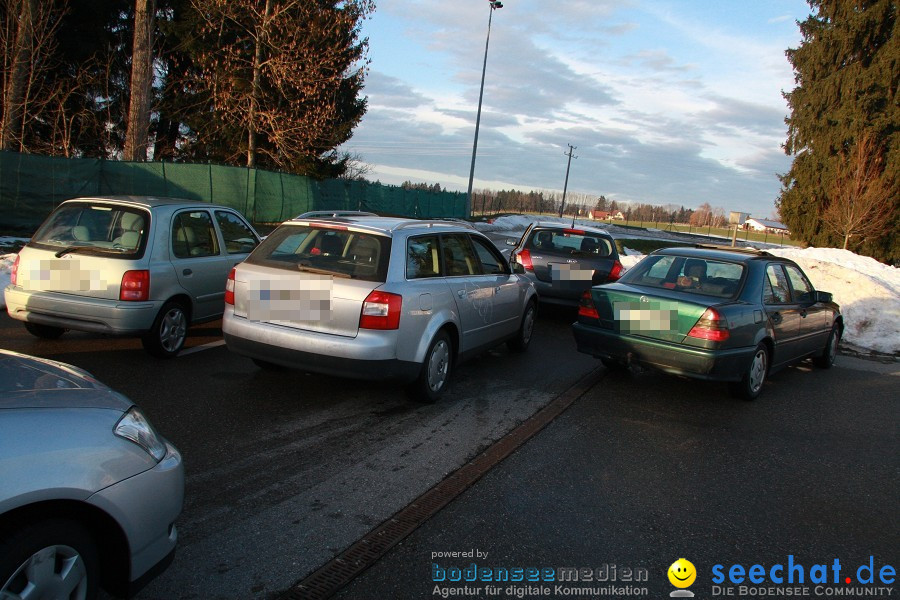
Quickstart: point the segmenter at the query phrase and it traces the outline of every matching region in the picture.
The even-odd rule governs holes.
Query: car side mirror
[[[829,303],[833,302],[833,296],[830,292],[816,291],[815,301],[818,303]]]
[[[515,238],[508,238],[504,241],[507,246],[511,246],[513,247],[517,245],[519,241]]]

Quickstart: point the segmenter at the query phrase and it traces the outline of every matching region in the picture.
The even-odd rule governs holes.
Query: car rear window
[[[274,231],[251,253],[246,262],[256,264],[292,270],[308,271],[368,281],[385,282],[390,253],[391,239],[385,236],[342,228],[307,225],[285,224]]]
[[[667,255],[651,256],[644,259],[631,269],[619,280],[623,283],[645,287],[669,289],[687,293],[726,298],[733,298],[737,293],[744,275],[745,266],[739,263],[704,258]]]
[[[98,203],[85,203],[79,202],[62,205],[48,217],[32,238],[30,244],[35,246],[50,249],[76,249],[81,253],[108,255],[114,257],[133,258],[142,254],[145,247],[150,218],[149,213],[136,208]]]
[[[607,257],[616,255],[614,246],[611,240],[601,235],[574,229],[534,229],[530,235],[525,247],[530,250],[541,251],[549,253],[594,257]]]

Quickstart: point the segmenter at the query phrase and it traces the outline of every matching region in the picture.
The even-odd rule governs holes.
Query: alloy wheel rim
[[[74,548],[64,545],[56,545],[46,547],[34,553],[22,564],[0,590],[0,597],[5,600],[39,598],[69,598],[77,600],[85,600],[87,593],[88,581],[87,572],[83,559]]]
[[[174,308],[166,313],[161,324],[160,331],[160,343],[167,352],[174,352],[181,346],[184,340],[186,332],[186,319],[183,311],[177,308]]]
[[[443,386],[447,376],[449,364],[449,346],[445,340],[440,340],[435,346],[430,357],[428,367],[428,385],[432,392],[436,392]]]
[[[523,325],[523,330],[522,341],[525,345],[529,342],[532,335],[535,319],[535,312],[532,306],[525,315],[525,319]]]
[[[837,349],[839,344],[839,336],[834,332],[831,337],[831,341],[829,347],[829,354],[828,359],[830,363],[834,363],[835,358],[837,353]]]
[[[753,393],[757,392],[761,387],[765,378],[766,364],[766,354],[764,350],[760,349],[754,357],[754,360],[750,370],[749,377],[750,388]]]

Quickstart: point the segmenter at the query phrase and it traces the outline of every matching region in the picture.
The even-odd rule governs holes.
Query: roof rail
[[[764,256],[772,256],[771,254],[763,250],[753,247],[740,247],[720,244],[698,243],[692,247],[703,249],[710,249],[734,252]]]
[[[438,226],[442,226],[449,227],[455,225],[464,226],[477,231],[474,225],[464,220],[452,219],[423,219],[421,220],[412,220],[401,223],[393,227],[390,231],[396,231],[402,229],[416,227],[421,227],[430,228]]]

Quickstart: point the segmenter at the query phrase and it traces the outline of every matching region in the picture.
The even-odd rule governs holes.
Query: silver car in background
[[[7,311],[12,318],[22,321],[29,332],[41,338],[58,338],[66,329],[118,335],[140,335],[146,351],[161,358],[173,357],[182,349],[189,324],[218,319],[224,310],[224,287],[229,270],[257,246],[260,237],[240,213],[230,208],[194,201],[151,197],[121,196],[73,199],[62,203],[45,221],[16,258],[6,292]]]
[[[175,521],[182,509],[184,489],[183,463],[178,450],[159,435],[134,403],[71,365],[0,350],[0,598],[95,598],[100,586],[117,596],[133,593],[167,566],[174,555],[177,539]]]
[[[513,269],[489,239],[471,227],[458,222],[428,221],[360,215],[342,218],[290,220],[279,227],[229,276],[222,329],[228,349],[249,357],[263,368],[282,366],[351,378],[399,380],[410,383],[409,389],[419,400],[434,401],[444,390],[455,363],[506,341],[513,350],[525,350],[530,342],[536,313],[535,287]]]

